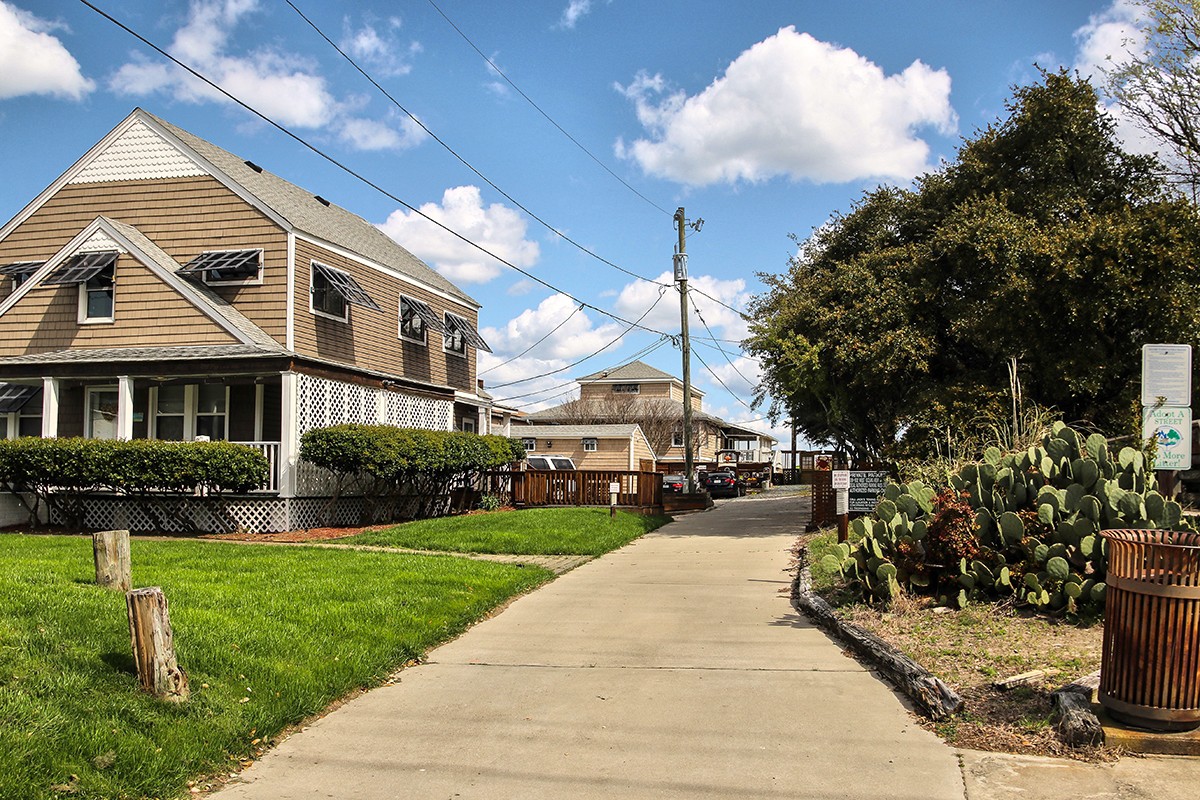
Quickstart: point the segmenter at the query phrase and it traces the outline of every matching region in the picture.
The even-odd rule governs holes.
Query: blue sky
[[[362,77],[282,0],[95,0],[98,6],[393,194],[566,293],[559,295],[464,245],[180,73],[156,54],[77,0],[0,0],[0,218],[10,218],[136,106],[143,107],[374,222],[483,303],[479,324],[496,353],[480,360],[481,375],[494,395],[531,410],[568,400],[573,378],[628,360],[658,343],[642,360],[680,375],[680,352],[658,333],[635,331],[595,310],[575,311],[579,300],[667,334],[677,334],[678,294],[618,271],[600,258],[645,278],[669,283],[677,206],[705,224],[687,242],[694,298],[693,336],[736,341],[747,335],[744,321],[724,305],[740,308],[763,287],[756,273],[782,273],[800,238],[881,181],[903,184],[952,155],[961,139],[1001,116],[1011,85],[1035,80],[1035,66],[1091,68],[1118,50],[1132,13],[1125,0],[772,2],[578,0],[354,2],[292,1],[435,135],[513,199],[488,186]],[[733,343],[695,340],[692,375],[708,410],[733,421],[758,420],[765,410],[748,408],[758,367]],[[504,365],[547,334],[539,346]]]

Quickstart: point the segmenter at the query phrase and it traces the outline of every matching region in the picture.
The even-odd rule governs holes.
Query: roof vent
[[[246,165],[257,173],[263,173],[263,168],[251,161],[248,160],[244,162]]]
[[[322,204],[327,207],[331,205],[330,201],[318,195],[314,195],[314,199],[315,199]]]

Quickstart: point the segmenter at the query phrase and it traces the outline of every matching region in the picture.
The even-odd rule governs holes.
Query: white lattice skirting
[[[135,532],[179,534],[196,533],[224,533],[242,529],[256,534],[322,527],[329,524],[327,506],[330,498],[312,497],[286,499],[271,497],[240,497],[220,499],[208,497],[158,498],[148,501],[136,501],[130,498],[111,496],[94,496],[84,500],[84,527],[94,530],[128,529]],[[331,523],[336,526],[358,525],[366,502],[362,497],[341,497],[338,502]],[[62,524],[66,522],[57,512],[52,512],[50,524]]]
[[[453,401],[415,396],[401,392],[337,381],[301,373],[298,377],[298,433],[326,426],[349,423],[366,424],[387,424],[401,427],[431,430],[452,430]]]

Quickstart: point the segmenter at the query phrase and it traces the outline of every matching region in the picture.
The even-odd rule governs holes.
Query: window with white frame
[[[616,394],[640,394],[640,384],[636,383],[621,383],[612,385],[612,392]]]
[[[115,296],[114,287],[114,265],[110,264],[80,284],[79,322],[106,322],[113,321]]]
[[[344,322],[348,320],[348,307],[345,299],[334,285],[326,271],[315,268],[311,269],[311,309],[316,313],[337,319]]]
[[[220,384],[161,385],[151,389],[151,437],[160,440],[189,441],[204,435],[211,440],[223,440],[227,438],[228,424],[228,388]]]
[[[118,434],[118,387],[88,387],[85,394],[86,411],[85,418],[85,437],[95,439],[116,439]]]
[[[464,417],[461,421],[461,431],[475,433],[476,431],[476,420],[470,417]]]
[[[582,444],[584,452],[596,452],[598,449],[598,440],[595,438],[582,438]]]
[[[523,438],[522,443],[524,447],[527,452],[532,452],[536,451],[536,438]]]
[[[39,389],[18,411],[16,417],[16,428],[15,433],[18,438],[27,436],[38,437],[42,436],[42,429],[43,397],[42,390]]]
[[[399,312],[400,316],[399,331],[400,338],[427,345],[427,326],[421,314],[420,315],[414,302],[402,295],[399,301]]]
[[[684,435],[682,430],[677,430],[672,433],[672,447],[684,447]]]

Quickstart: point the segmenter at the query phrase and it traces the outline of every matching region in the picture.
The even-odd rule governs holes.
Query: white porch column
[[[376,411],[376,423],[380,425],[384,425],[388,424],[388,390],[384,388],[376,390],[377,413]]]
[[[299,443],[298,394],[298,374],[291,372],[283,372],[281,378],[281,420],[279,466],[280,471],[279,482],[279,496],[285,498],[295,497],[297,481],[296,471],[298,460]]]
[[[43,383],[42,429],[41,438],[57,438],[58,434],[59,402],[60,394],[60,382],[57,378],[44,377]]]
[[[264,441],[263,436],[263,421],[265,394],[265,385],[260,382],[256,382],[255,387],[254,436],[254,441],[259,442]]]
[[[478,415],[477,432],[482,435],[491,433],[490,426],[490,413],[488,409],[481,406],[478,410]]]
[[[118,376],[118,401],[116,427],[116,439],[121,440],[129,440],[133,438],[133,378],[128,376]]]

